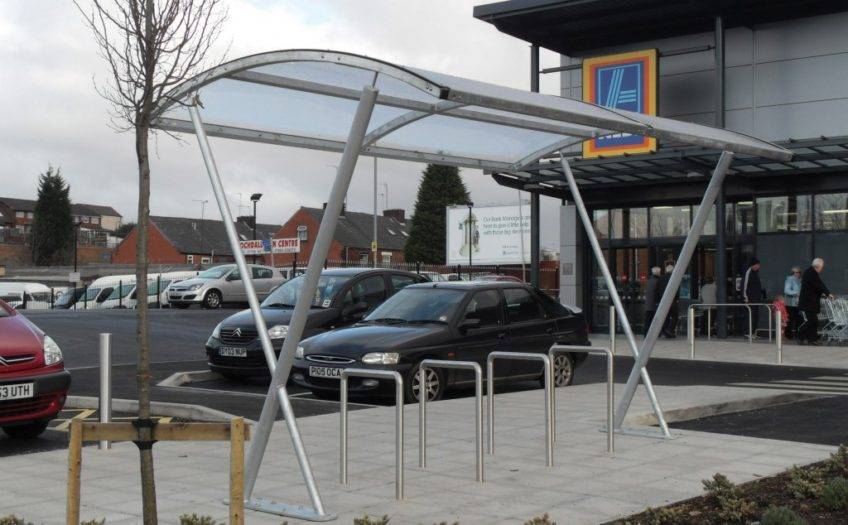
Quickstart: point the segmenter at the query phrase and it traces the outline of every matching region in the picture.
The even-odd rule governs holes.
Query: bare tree
[[[140,283],[147,283],[148,271],[147,241],[148,237],[150,182],[149,144],[153,112],[174,86],[214,64],[209,63],[211,47],[219,35],[227,14],[220,0],[91,0],[90,7],[83,7],[80,0],[73,0],[92,31],[101,56],[107,64],[109,75],[106,82],[97,86],[97,92],[110,103],[113,123],[117,130],[134,132],[138,172],[138,221],[136,279]],[[137,321],[138,361],[137,380],[139,406],[137,424],[141,438],[139,442],[144,524],[157,524],[152,445],[152,425],[150,407],[150,356],[147,300],[138,300]]]

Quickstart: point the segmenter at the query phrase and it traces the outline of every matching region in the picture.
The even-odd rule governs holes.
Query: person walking
[[[645,301],[645,314],[643,335],[647,335],[649,329],[655,315],[660,294],[660,282],[661,268],[657,266],[651,268],[651,275],[648,279],[646,284]]]
[[[834,297],[821,279],[820,275],[824,267],[824,260],[816,257],[809,268],[802,273],[798,307],[800,311],[800,325],[798,329],[798,340],[800,344],[818,345],[818,317],[821,307],[820,301],[823,295],[833,300]]]
[[[761,266],[760,261],[756,258],[752,258],[749,266],[744,276],[742,289],[743,295],[743,299],[746,304],[763,302],[764,297],[763,290],[759,275],[759,271]],[[758,338],[757,334],[759,322],[759,311],[753,308],[751,324],[751,332],[750,336],[754,339]]]
[[[788,313],[788,321],[786,331],[786,337],[790,339],[794,338],[797,333],[799,322],[799,312],[798,305],[801,286],[801,268],[796,266],[791,268],[790,274],[786,278],[783,292],[785,305]]]
[[[672,296],[672,302],[664,324],[662,333],[667,338],[675,339],[679,313],[677,292]],[[665,274],[660,278],[659,295],[660,299],[664,294],[667,289],[674,266],[673,261],[666,261]]]
[[[700,299],[702,304],[709,305],[713,305],[717,303],[717,289],[713,278],[708,276],[705,281],[700,290]],[[712,326],[708,327],[707,322],[708,316],[711,324],[713,319],[715,319],[715,306],[705,306],[703,309],[701,327],[702,334],[705,334],[708,328],[712,331]]]

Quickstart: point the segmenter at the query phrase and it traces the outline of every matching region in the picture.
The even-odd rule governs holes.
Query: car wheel
[[[210,290],[205,296],[203,300],[203,307],[209,309],[216,309],[221,307],[222,300],[221,293],[216,290]]]
[[[574,362],[572,357],[567,354],[558,354],[554,357],[553,364],[553,368],[554,368],[552,380],[554,387],[563,387],[571,385],[573,381],[574,367]],[[541,379],[542,384],[544,385],[544,374]]]
[[[445,379],[444,375],[440,369],[426,368],[425,389],[427,393],[427,401],[435,401],[441,399],[445,391]],[[406,380],[406,401],[411,403],[418,401],[419,397],[420,381],[420,377],[419,373],[420,363],[417,363],[408,373]]]
[[[21,425],[9,426],[3,427],[3,431],[10,437],[16,439],[32,439],[37,437],[45,431],[48,425],[49,421],[38,421]]]

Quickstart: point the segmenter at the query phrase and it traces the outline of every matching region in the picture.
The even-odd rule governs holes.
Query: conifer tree
[[[38,196],[34,211],[34,215],[31,233],[31,244],[34,264],[44,266],[66,263],[72,248],[74,231],[69,193],[69,187],[61,175],[60,170],[49,167],[47,171],[39,176]]]
[[[456,167],[432,164],[428,164],[419,187],[408,239],[405,248],[406,261],[433,264],[444,264],[446,253],[446,237],[445,226],[447,206],[467,203],[471,199]]]

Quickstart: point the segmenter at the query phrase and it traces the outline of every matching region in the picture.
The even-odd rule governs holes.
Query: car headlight
[[[303,359],[304,357],[304,348],[301,346],[299,344],[296,348],[295,354],[295,358],[298,359]]]
[[[45,365],[50,366],[59,363],[64,359],[60,348],[56,342],[50,337],[45,335],[43,345]]]
[[[194,291],[199,289],[204,285],[202,284],[194,284],[185,289],[188,291]]]
[[[398,363],[400,354],[392,352],[385,353],[383,352],[374,352],[366,354],[362,357],[362,362],[366,364],[374,364],[393,365]]]
[[[289,327],[286,325],[275,325],[268,330],[269,337],[272,339],[283,339],[287,336]]]
[[[220,335],[222,324],[223,323],[218,323],[214,329],[211,335],[211,337],[216,339],[220,339]]]

